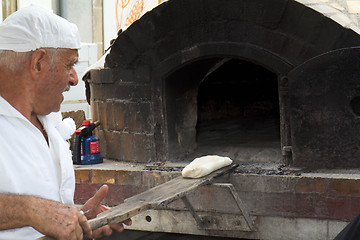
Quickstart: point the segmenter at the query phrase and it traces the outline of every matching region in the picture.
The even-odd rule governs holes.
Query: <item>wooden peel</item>
[[[155,209],[159,207],[163,207],[176,200],[190,193],[200,186],[211,183],[214,179],[234,170],[239,164],[233,164],[213,172],[206,176],[196,179],[184,178],[180,176],[171,180],[125,200],[125,202],[99,214],[97,217],[88,221],[92,229],[93,230],[109,224],[120,223],[148,209]],[[36,240],[52,240],[53,238],[45,236]]]

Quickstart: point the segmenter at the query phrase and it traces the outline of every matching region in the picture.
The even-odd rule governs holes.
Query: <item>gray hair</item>
[[[13,73],[17,73],[22,72],[22,68],[23,69],[26,62],[31,56],[33,52],[16,52],[9,50],[0,50],[0,68],[6,69]]]
[[[23,52],[16,52],[9,50],[0,50],[0,68],[6,69],[15,74],[18,73],[22,73],[25,64],[35,51]],[[44,48],[47,52],[49,54],[50,62],[52,68],[58,59],[59,54],[62,49],[56,48]]]

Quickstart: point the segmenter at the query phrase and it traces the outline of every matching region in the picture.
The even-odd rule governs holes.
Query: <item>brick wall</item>
[[[168,181],[175,177],[180,175],[180,173],[155,171],[140,171],[134,170],[116,169],[116,163],[114,163],[114,169],[98,169],[94,168],[76,169],[75,172],[76,181],[75,202],[77,204],[83,204],[98,190],[101,185],[106,184],[109,186],[109,195],[104,199],[103,204],[111,206],[117,205],[123,202],[125,199],[142,192],[157,185]]]
[[[101,124],[96,130],[96,134],[100,137],[100,141],[101,153],[104,158],[123,161],[146,162],[154,160],[154,140],[150,86],[147,73],[140,75],[134,71],[105,71],[95,71],[90,74],[95,75],[94,79],[101,79],[101,85],[95,80],[91,88],[93,120],[100,120]],[[109,82],[103,81],[108,78]]]
[[[233,183],[250,214],[256,216],[277,216],[286,217],[343,220],[348,221],[360,213],[360,174],[345,173],[305,173],[299,176],[287,175],[244,173],[236,173],[220,180]],[[175,171],[167,171],[116,169],[116,163],[113,169],[75,169],[76,185],[75,203],[81,204],[91,197],[102,184],[108,184],[110,188],[109,195],[103,203],[112,206],[119,204],[125,199],[179,176],[181,172]],[[213,186],[205,186],[191,194],[189,198],[197,211],[205,211],[214,210],[226,213],[240,214],[229,201],[229,196]],[[172,210],[185,210],[181,200],[169,205]]]

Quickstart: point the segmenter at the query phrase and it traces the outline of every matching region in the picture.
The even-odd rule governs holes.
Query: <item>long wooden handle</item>
[[[122,222],[146,210],[151,208],[152,204],[147,202],[145,202],[142,204],[137,203],[137,204],[131,201],[130,201],[119,205],[119,206],[113,208],[103,212],[96,217],[96,218],[88,220],[92,230],[94,230],[106,225],[116,223]],[[54,240],[53,238],[48,236],[46,236],[39,238],[35,240]]]

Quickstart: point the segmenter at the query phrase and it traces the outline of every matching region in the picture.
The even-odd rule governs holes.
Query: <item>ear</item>
[[[44,49],[38,49],[36,50],[35,50],[31,57],[30,68],[32,74],[35,78],[38,74],[40,74],[43,69],[45,61],[44,63],[44,61],[46,54],[46,50]]]

